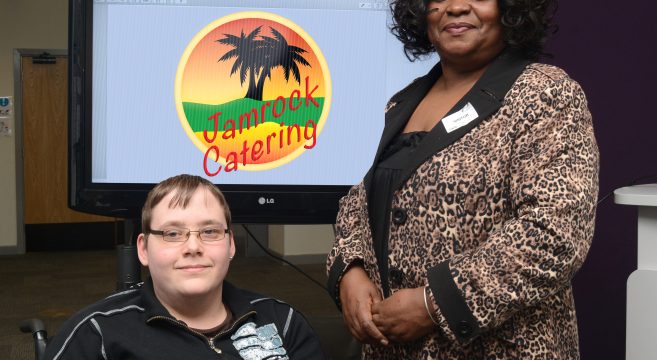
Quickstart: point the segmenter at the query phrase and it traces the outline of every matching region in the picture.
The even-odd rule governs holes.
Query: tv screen
[[[147,193],[160,180],[181,173],[201,175],[219,186],[229,201],[235,223],[334,223],[339,200],[351,186],[360,181],[372,163],[384,123],[384,109],[387,99],[415,78],[427,72],[436,60],[410,62],[404,55],[401,44],[389,31],[390,15],[388,1],[337,1],[295,0],[261,1],[229,0],[71,0],[69,24],[70,91],[69,100],[69,203],[75,210],[118,217],[137,217]]]

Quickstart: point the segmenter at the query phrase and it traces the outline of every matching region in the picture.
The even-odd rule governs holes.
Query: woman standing
[[[363,357],[377,359],[503,359],[518,358],[579,359],[577,325],[570,281],[585,259],[593,234],[598,185],[598,152],[586,99],[579,85],[560,68],[535,62],[541,53],[555,3],[550,0],[393,0],[394,34],[403,42],[407,56],[416,58],[436,50],[441,60],[432,70],[392,97],[386,107],[385,126],[374,163],[362,182],[352,188],[341,201],[337,222],[337,239],[328,259],[329,286],[352,334],[365,344]]]

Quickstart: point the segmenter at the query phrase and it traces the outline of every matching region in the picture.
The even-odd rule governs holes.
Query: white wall
[[[334,235],[332,225],[269,225],[269,248],[276,252],[286,257],[304,255],[326,255],[330,250],[334,241]]]
[[[17,96],[14,92],[14,49],[67,49],[68,7],[68,0],[0,0],[0,96]],[[15,138],[13,133],[11,137],[0,136],[0,247],[17,247],[16,180],[16,171]],[[12,126],[16,123],[12,119]]]

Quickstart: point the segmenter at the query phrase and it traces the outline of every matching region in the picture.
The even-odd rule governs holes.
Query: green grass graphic
[[[242,98],[218,105],[211,105],[187,102],[183,102],[183,107],[185,115],[190,126],[194,132],[206,130],[213,131],[214,121],[207,119],[217,112],[223,113],[219,116],[218,127],[219,131],[223,131],[224,125],[228,119],[234,119],[236,128],[240,126],[240,116],[248,112],[251,113],[251,127],[254,125],[254,117],[252,113],[252,109],[257,109],[258,123],[260,123],[261,111],[262,104],[268,101],[260,101],[247,98]],[[285,109],[281,117],[275,118],[272,112],[274,101],[268,100],[271,104],[265,110],[265,122],[283,123],[288,126],[297,124],[304,127],[310,118],[317,124],[320,118],[324,102],[324,97],[313,97],[320,107],[316,107],[310,100],[306,108],[304,98],[297,99],[293,98],[293,106],[300,104],[299,108],[295,110],[289,109],[289,100],[285,98]],[[277,101],[277,113],[281,113],[282,101]]]

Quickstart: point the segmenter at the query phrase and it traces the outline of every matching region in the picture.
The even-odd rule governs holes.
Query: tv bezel
[[[68,53],[69,58],[68,125],[68,195],[69,207],[77,211],[120,218],[136,219],[141,217],[141,209],[148,193],[156,184],[126,183],[93,183],[92,178],[92,82],[93,0],[69,0],[69,20]],[[351,186],[347,185],[247,185],[227,184],[218,185],[229,203],[234,223],[295,224],[331,224],[335,222],[340,198],[346,194]]]

